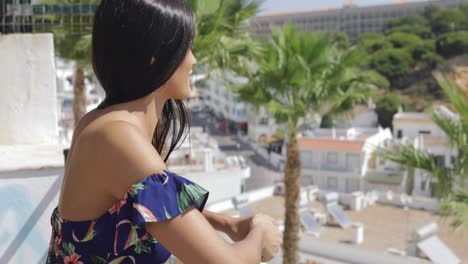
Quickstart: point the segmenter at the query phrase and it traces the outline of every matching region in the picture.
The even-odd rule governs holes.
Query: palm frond
[[[402,165],[405,167],[421,169],[429,173],[434,177],[436,177],[438,184],[436,192],[437,196],[441,198],[446,197],[450,194],[453,186],[454,178],[450,169],[448,168],[437,166],[436,161],[436,156],[425,151],[420,150],[409,144],[400,144],[391,149],[383,148],[381,147],[377,149],[377,154],[384,159],[389,160]]]
[[[452,226],[457,229],[464,229],[468,228],[468,193],[460,191],[441,201],[441,208],[439,212],[442,216],[448,217],[450,216],[454,217],[451,223]]]

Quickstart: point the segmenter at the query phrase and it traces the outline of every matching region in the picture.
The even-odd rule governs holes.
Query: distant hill
[[[409,77],[408,86],[396,91],[400,94],[405,106],[405,111],[413,111],[420,112],[427,111],[432,108],[433,105],[446,104],[446,100],[441,89],[433,77],[431,72],[427,71],[423,71]],[[464,89],[468,96],[468,54],[464,55],[458,56],[447,60],[439,65],[436,70],[438,70],[452,77],[456,82],[459,85]]]

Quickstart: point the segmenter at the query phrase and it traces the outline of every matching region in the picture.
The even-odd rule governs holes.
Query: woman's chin
[[[189,98],[191,94],[191,91],[188,87],[186,90],[182,91],[178,94],[179,95],[173,98],[173,99],[182,100]]]

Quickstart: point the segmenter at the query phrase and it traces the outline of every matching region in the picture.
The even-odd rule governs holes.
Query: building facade
[[[399,112],[393,117],[394,137],[398,142],[406,144],[411,144],[421,151],[428,152],[435,156],[436,165],[442,167],[451,167],[457,154],[455,149],[451,148],[447,136],[436,124],[432,119],[431,114],[423,113]],[[414,172],[414,183],[413,194],[421,196],[434,196],[434,188],[431,187],[437,182],[430,174],[422,170],[416,169]],[[436,112],[454,120],[458,119],[457,115],[444,106],[439,106],[435,108]]]
[[[371,166],[374,151],[377,147],[382,145],[386,140],[390,140],[392,136],[389,129],[353,129],[320,129],[315,131],[313,136],[304,137],[298,139],[298,144],[300,155],[302,176],[306,183],[315,185],[321,189],[348,193],[358,191],[362,191],[366,190],[366,178],[368,174],[379,172]]]
[[[267,36],[271,34],[271,27],[282,27],[288,22],[293,24],[298,30],[307,31],[338,32],[342,32],[347,33],[352,40],[357,38],[362,33],[370,32],[383,33],[386,27],[387,21],[409,15],[422,13],[429,6],[457,9],[461,3],[468,3],[468,0],[433,0],[435,1],[409,2],[403,1],[393,4],[360,7],[352,4],[348,4],[341,8],[317,10],[267,14],[253,18],[250,22],[250,29],[252,33],[262,36]]]
[[[211,74],[210,78],[206,82],[206,84],[200,92],[205,104],[216,116],[220,122],[218,127],[221,132],[226,133],[236,133],[247,134],[248,127],[247,116],[247,112],[248,104],[240,101],[240,96],[230,90],[228,84],[221,76],[221,72],[216,72]],[[245,80],[231,76],[228,73],[224,73],[224,78],[232,78],[233,83],[243,83]]]

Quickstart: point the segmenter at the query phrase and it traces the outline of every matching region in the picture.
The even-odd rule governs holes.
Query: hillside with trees
[[[422,15],[412,15],[392,20],[387,24],[387,28],[384,34],[370,33],[363,34],[356,40],[356,44],[368,54],[364,63],[365,67],[377,71],[390,82],[389,90],[400,95],[402,99],[402,103],[406,111],[422,111],[430,109],[434,101],[445,101],[443,91],[431,73],[438,68],[451,76],[462,86],[467,83],[468,61],[465,55],[468,54],[468,4],[462,4],[458,10],[442,9],[435,7],[428,7]]]

